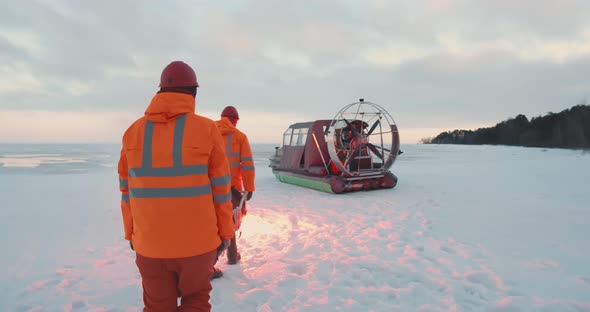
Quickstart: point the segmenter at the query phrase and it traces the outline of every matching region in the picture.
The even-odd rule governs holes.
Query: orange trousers
[[[144,312],[167,312],[178,311],[182,312],[193,311],[211,311],[211,306],[209,301],[212,288],[210,280],[218,251],[214,250],[208,253],[192,257],[168,259],[149,258],[136,254],[136,263],[142,278],[144,310]],[[181,305],[177,306],[177,298],[181,297]]]

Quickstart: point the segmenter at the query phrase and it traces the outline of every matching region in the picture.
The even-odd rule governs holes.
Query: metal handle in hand
[[[242,208],[246,200],[247,196],[249,192],[245,191],[241,192],[240,192],[242,196],[241,197],[240,203],[239,206],[240,210]]]
[[[240,202],[238,206],[233,208],[234,218],[238,217],[239,214],[241,214],[241,210],[246,200],[246,199],[248,192],[246,191],[242,191],[244,192],[240,192],[241,196],[241,198]]]

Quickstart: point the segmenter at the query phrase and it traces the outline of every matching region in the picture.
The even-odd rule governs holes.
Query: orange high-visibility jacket
[[[190,95],[180,93],[164,92],[155,95],[146,111],[144,116],[133,123],[124,134],[122,142],[123,146],[118,168],[122,198],[121,205],[126,239],[132,241],[135,251],[143,256],[155,258],[177,258],[194,256],[210,252],[218,247],[223,239],[230,239],[235,235],[232,217],[229,165],[225,153],[223,140],[213,120],[195,114],[195,99]]]
[[[244,190],[250,192],[255,192],[255,186],[254,182],[255,178],[255,171],[251,148],[247,136],[235,127],[228,117],[223,117],[215,122],[225,140],[226,152],[229,161],[231,174],[231,185],[235,188],[240,191]]]

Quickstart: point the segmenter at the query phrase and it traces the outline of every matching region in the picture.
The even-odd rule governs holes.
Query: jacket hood
[[[172,92],[164,92],[160,93],[157,93],[152,99],[145,112],[147,119],[154,122],[166,122],[173,119],[182,114],[195,112],[195,98],[192,96],[187,94]]]
[[[235,132],[237,130],[236,128],[230,120],[226,117],[222,117],[222,119],[216,121],[217,126],[219,130],[222,135]]]

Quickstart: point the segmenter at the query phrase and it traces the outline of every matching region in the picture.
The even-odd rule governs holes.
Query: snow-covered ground
[[[590,311],[590,153],[570,150],[488,146],[402,145],[404,152],[392,168],[400,180],[395,189],[335,195],[277,182],[268,167],[268,157],[275,148],[270,145],[254,145],[258,189],[250,203],[239,242],[243,262],[235,266],[220,265],[226,276],[214,282],[211,303],[216,311]],[[134,255],[123,239],[116,168],[119,147],[112,145],[0,145],[1,208],[0,213],[0,311],[138,311],[142,308],[140,276],[134,263]]]

